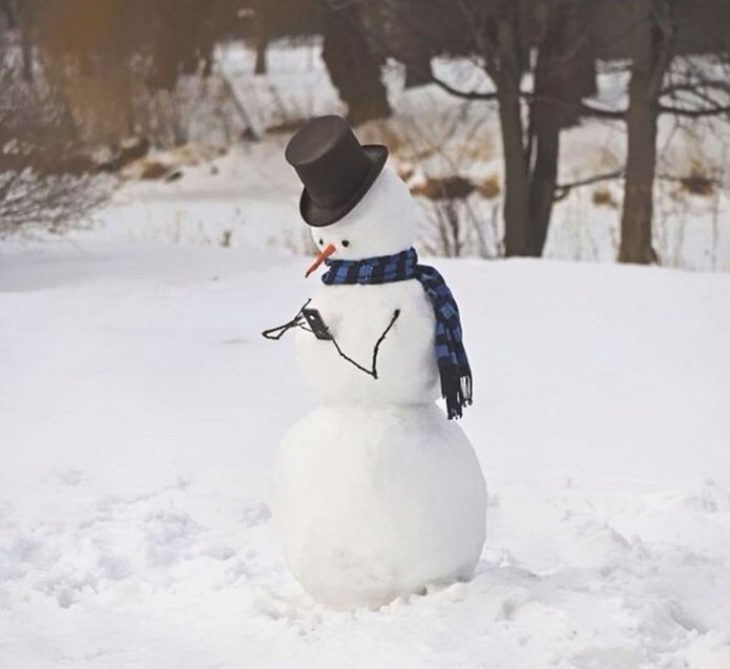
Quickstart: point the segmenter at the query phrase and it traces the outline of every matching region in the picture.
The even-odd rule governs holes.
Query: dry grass
[[[467,143],[463,143],[455,147],[453,151],[454,155],[460,160],[478,162],[488,162],[494,159],[495,150],[492,138],[489,136],[480,136],[478,141],[473,140]]]
[[[501,192],[501,187],[498,174],[492,174],[483,181],[478,184],[476,188],[478,193],[483,197],[490,200],[499,196]]]
[[[453,175],[441,178],[428,178],[423,182],[413,186],[410,190],[413,195],[425,197],[431,200],[457,200],[467,198],[475,189],[474,184],[469,180],[458,175]]]
[[[680,178],[680,183],[683,191],[690,194],[705,197],[709,197],[713,195],[717,184],[713,178],[703,174],[697,173],[694,171],[687,176]]]
[[[181,168],[188,166],[209,165],[211,173],[215,174],[218,168],[211,162],[216,158],[225,154],[225,150],[194,143],[188,144],[165,151],[157,152],[152,156],[147,156],[131,162],[123,166],[120,175],[123,179],[130,180],[140,179],[145,180],[168,179],[174,179],[176,174],[181,174]]]
[[[170,166],[164,164],[156,161],[144,161],[139,174],[139,178],[143,180],[156,180],[165,178],[171,170]]]
[[[678,201],[682,200],[691,195],[701,197],[710,198],[716,195],[719,184],[718,177],[719,170],[710,164],[703,162],[701,158],[692,158],[690,162],[688,173],[683,176],[674,177],[670,175],[667,179],[675,182],[674,187],[670,190],[669,194],[673,201]]]
[[[601,171],[610,171],[618,169],[621,165],[621,160],[617,154],[611,149],[604,147],[600,147],[597,152],[596,166],[603,169]]]
[[[598,188],[592,191],[592,203],[597,206],[604,206],[613,209],[618,209],[619,205],[610,190],[603,188]]]
[[[408,183],[415,174],[415,169],[412,165],[399,163],[395,167],[398,175],[404,182]]]
[[[356,133],[362,142],[368,144],[383,144],[387,146],[391,154],[405,153],[411,147],[412,143],[411,139],[408,135],[407,130],[396,121],[388,119],[386,120],[375,120],[365,123],[358,127]]]
[[[277,124],[267,127],[266,132],[273,135],[281,134],[292,135],[303,125],[305,124],[308,119],[302,118],[291,118]]]
[[[438,150],[428,139],[410,126],[406,120],[391,118],[392,119],[371,121],[358,127],[356,134],[363,143],[372,143],[383,144],[387,146],[391,156],[403,162],[417,163],[426,160],[436,154]]]

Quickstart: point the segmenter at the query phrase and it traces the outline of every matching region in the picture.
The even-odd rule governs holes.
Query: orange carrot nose
[[[307,270],[305,274],[305,279],[312,273],[321,265],[323,261],[335,252],[336,248],[331,242],[326,247],[319,252],[317,256],[313,262]]]

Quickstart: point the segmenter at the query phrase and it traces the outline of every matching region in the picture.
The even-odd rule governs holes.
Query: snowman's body
[[[378,349],[376,379],[343,360],[332,343],[301,330],[296,336],[300,367],[324,404],[301,420],[286,435],[276,456],[272,504],[273,516],[291,570],[313,598],[337,609],[382,605],[401,594],[416,592],[428,584],[466,578],[472,573],[481,552],[486,530],[486,489],[480,466],[466,436],[456,422],[448,421],[434,402],[438,394],[438,373],[434,351],[435,318],[431,302],[417,279],[378,285],[324,286],[307,305],[317,309],[343,352],[368,369],[372,362],[374,346],[398,310],[398,317]],[[360,203],[342,220],[312,234],[324,246],[320,233],[346,241],[352,258],[394,254],[411,245],[417,212],[404,183],[386,168]],[[338,256],[348,260],[347,249]]]
[[[308,332],[301,330],[297,332],[298,362],[308,382],[323,401],[331,403],[398,404],[432,403],[438,396],[438,374],[434,353],[434,332],[435,328],[433,308],[417,279],[374,286],[348,285],[321,287],[308,306],[318,309],[328,327],[345,354],[367,368],[371,368],[374,346],[398,310],[396,321],[378,349],[376,364],[377,380],[343,360],[331,342],[317,339]]]

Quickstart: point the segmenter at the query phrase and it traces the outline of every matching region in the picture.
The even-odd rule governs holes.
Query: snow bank
[[[0,268],[0,666],[40,669],[156,667],[465,667],[725,668],[730,650],[730,410],[730,277],[659,269],[524,261],[437,261],[460,303],[475,380],[475,403],[461,424],[477,452],[490,487],[487,543],[473,580],[397,601],[382,610],[338,614],[314,605],[285,569],[265,502],[275,446],[291,424],[314,406],[296,370],[293,341],[267,342],[258,333],[298,308],[314,287],[301,278],[302,259],[260,250],[118,242],[109,235],[4,251]]]

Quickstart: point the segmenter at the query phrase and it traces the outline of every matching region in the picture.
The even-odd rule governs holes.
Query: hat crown
[[[309,164],[320,159],[335,148],[337,144],[345,139],[347,134],[352,134],[352,132],[342,117],[331,115],[312,119],[298,130],[287,145],[285,155],[288,162],[295,167]]]

